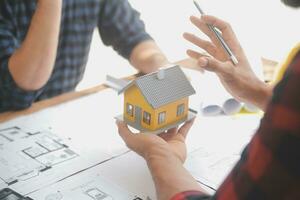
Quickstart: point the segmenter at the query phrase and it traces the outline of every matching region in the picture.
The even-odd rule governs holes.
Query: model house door
[[[136,106],[135,107],[135,123],[139,125],[141,124],[142,114],[142,109],[140,107]]]

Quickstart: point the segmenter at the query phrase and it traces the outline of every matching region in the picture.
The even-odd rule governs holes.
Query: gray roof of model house
[[[179,66],[174,66],[176,67],[172,67],[160,70],[159,72],[152,73],[138,78],[132,81],[118,93],[122,93],[130,87],[135,84],[140,90],[143,95],[150,105],[155,109],[181,99],[189,96],[195,94],[195,91],[184,73]]]

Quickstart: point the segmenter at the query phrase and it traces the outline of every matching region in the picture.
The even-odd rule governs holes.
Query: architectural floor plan
[[[0,130],[0,179],[8,185],[11,185],[21,181],[27,180],[37,176],[42,173],[53,168],[57,165],[78,157],[77,153],[68,147],[68,146],[64,141],[53,134],[48,130],[32,133],[34,132],[28,132],[18,127],[13,127]]]
[[[27,197],[37,200],[148,200],[156,200],[154,184],[146,163],[141,157],[132,152],[127,153],[128,149],[122,140],[115,125],[114,116],[122,110],[122,106],[107,106],[111,105],[122,105],[121,98],[117,97],[114,91],[106,90],[99,93],[28,115],[19,117],[10,121],[0,124],[0,189],[9,188]],[[198,116],[187,138],[188,150],[188,158],[185,166],[198,181],[213,188],[218,186],[231,168],[239,158],[242,150],[249,141],[258,125],[260,118],[256,116],[242,117],[230,117],[226,116],[214,117],[204,117]],[[191,98],[191,104],[196,105],[200,103],[195,99]]]
[[[78,200],[143,200],[138,196],[133,194],[118,186],[113,182],[103,178],[102,174],[98,171],[97,167],[86,171],[76,176],[71,177],[58,183],[54,185],[33,193],[28,195],[31,199],[46,200],[63,200],[67,199]]]

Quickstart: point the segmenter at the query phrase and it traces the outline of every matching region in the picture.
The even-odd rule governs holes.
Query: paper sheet
[[[217,189],[226,177],[236,163],[240,159],[240,155],[228,154],[222,154],[212,153],[207,151],[203,148],[199,148],[199,149],[191,153],[186,161],[185,166],[193,176],[194,178],[211,187]]]
[[[26,137],[21,134],[12,134],[20,139],[5,145],[0,145],[1,150],[0,155],[5,157],[0,165],[0,171],[4,173],[8,171],[6,167],[13,169],[14,164],[18,169],[19,173],[12,173],[11,177],[16,177],[21,174],[27,174],[33,170],[30,178],[23,179],[9,186],[22,194],[33,191],[87,168],[125,152],[128,150],[119,136],[117,130],[113,117],[116,113],[120,113],[122,109],[122,97],[117,96],[114,91],[108,90],[77,100],[73,101],[26,116],[15,119],[0,125],[0,130],[18,126],[23,134],[27,132],[33,133],[42,131],[46,129],[57,136],[58,140],[64,140],[63,145],[69,146],[73,153],[74,158],[70,159],[66,158],[68,162],[62,162],[59,158],[67,156],[56,150],[53,153],[33,159],[27,157],[45,153],[45,147],[39,148],[38,142],[44,134],[38,134],[31,137]],[[55,166],[49,170],[39,173],[41,166],[49,164]],[[1,137],[0,144],[5,142],[5,137]],[[9,177],[6,176],[7,182]],[[17,163],[24,163],[23,165]]]
[[[51,127],[52,131],[59,133],[60,136],[66,138],[71,137],[74,144],[83,145],[86,151],[97,149],[105,150],[108,153],[114,155],[118,155],[120,151],[124,153],[124,143],[118,134],[114,119],[114,115],[123,111],[123,97],[118,95],[112,90],[108,89],[96,94],[91,95],[83,98],[46,109],[36,113],[15,119],[6,123],[0,124],[0,129],[3,129],[7,127],[19,126],[33,131]]]
[[[0,151],[0,178],[6,185],[22,194],[38,189],[42,187],[60,180],[77,172],[95,165],[112,157],[111,155],[102,151],[97,151],[97,155],[92,152],[87,152],[80,146],[73,145],[70,138],[63,139],[49,130],[44,130],[32,135],[20,129],[14,128],[10,128],[12,129],[0,130],[0,136],[4,135],[10,140],[1,146]]]
[[[92,186],[99,186],[99,190],[106,192],[111,185],[113,191],[120,191],[119,195],[137,195],[145,199],[155,199],[154,185],[144,160],[132,152],[96,166],[93,166],[102,161],[116,156],[128,151],[118,133],[113,119],[116,114],[122,113],[123,108],[123,96],[118,96],[113,90],[106,90],[99,93],[44,110],[33,114],[22,117],[0,124],[0,130],[8,128],[17,127],[27,133],[36,133],[50,130],[50,134],[57,136],[56,140],[62,141],[74,152],[76,156],[58,164],[52,160],[53,168],[44,172],[37,177],[23,180],[9,186],[22,194],[32,194],[42,195],[42,193],[31,193],[52,185],[46,193],[51,196],[38,196],[49,200],[56,187],[63,187],[63,193],[67,198],[71,195],[70,191],[88,180],[92,180]],[[207,185],[217,187],[238,158],[243,148],[249,141],[259,122],[259,117],[255,116],[247,118],[235,118],[226,116],[212,117],[206,117],[198,116],[195,123],[190,132],[187,141],[189,155],[186,166],[195,178]],[[12,139],[18,141],[18,145],[12,147],[10,153],[18,157],[26,148],[26,152],[34,157],[43,154],[45,150],[35,145],[39,139],[37,135],[24,139],[22,134],[11,134],[17,138]],[[190,98],[190,108],[200,111],[201,95],[209,90],[201,90],[202,85],[198,82],[202,75],[193,71],[192,82],[198,93]],[[94,167],[99,174],[93,174],[103,181],[98,182],[94,179],[92,174],[86,178],[79,178],[69,184],[59,184],[65,181],[57,182],[88,167]],[[7,142],[6,133],[0,137],[0,150]],[[38,163],[47,163],[47,159],[39,159]],[[44,143],[47,147],[52,148],[53,143]],[[3,185],[0,179],[0,188],[8,185]],[[73,177],[81,177],[81,172]],[[93,194],[97,194],[97,190],[91,190]],[[18,163],[19,159],[13,159],[14,162]],[[81,192],[75,189],[76,194]]]
[[[133,152],[130,152],[122,156],[112,160],[99,166],[99,173],[103,175],[105,179],[109,180],[118,185],[124,189],[139,196],[143,199],[148,200],[150,199],[155,200],[156,198],[155,193],[155,189],[154,184],[146,163],[140,156]]]
[[[1,179],[0,182],[0,190],[6,188],[7,188],[7,184],[2,181]]]
[[[107,200],[112,198],[118,200],[134,200],[132,199],[141,200],[153,200],[157,199],[153,182],[145,161],[132,151],[127,153],[86,171],[52,185],[27,195],[34,199],[44,200],[49,200],[52,198],[56,200],[64,199],[85,200],[91,199],[87,191],[91,191],[94,193],[99,193],[99,191],[107,195]],[[213,191],[203,185],[199,184],[209,193],[213,195]]]
[[[138,200],[139,196],[124,189],[111,180],[105,179],[100,171],[99,166],[94,168],[86,171],[75,176],[71,177],[49,187],[44,188],[36,192],[29,194],[28,196],[34,199],[43,200],[59,200],[63,199],[82,200],[99,200],[97,199],[106,200]]]
[[[195,122],[187,138],[188,150],[189,154],[185,166],[197,180],[214,188],[218,188],[219,186],[238,160],[244,148],[248,144],[256,130],[260,121],[260,117],[256,116],[244,116],[236,118],[228,116],[221,116],[219,117],[198,117]]]

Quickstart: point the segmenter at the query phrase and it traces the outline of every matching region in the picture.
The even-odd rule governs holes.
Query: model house
[[[171,68],[161,69],[160,71],[137,78],[126,85],[119,93],[124,93],[124,107],[123,120],[138,130],[146,130],[153,131],[176,125],[187,120],[189,112],[189,96],[196,92],[179,66],[169,67]]]

